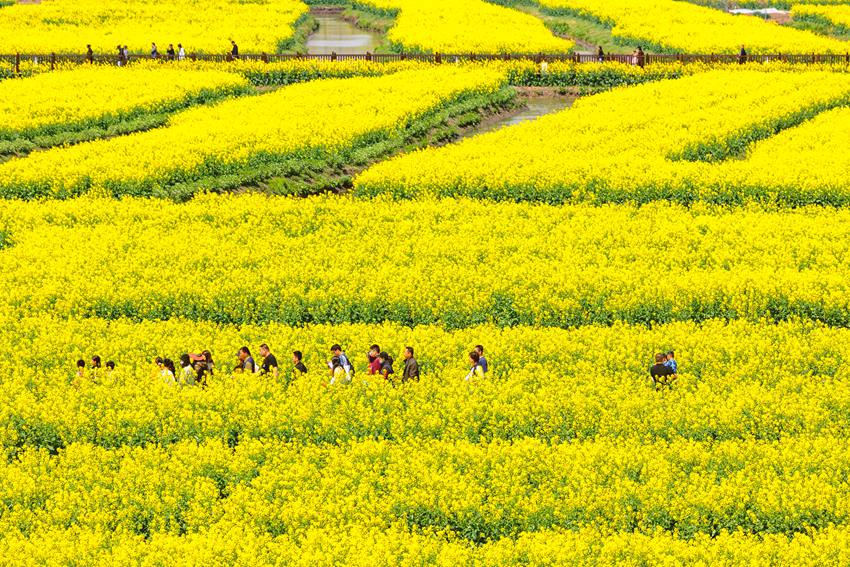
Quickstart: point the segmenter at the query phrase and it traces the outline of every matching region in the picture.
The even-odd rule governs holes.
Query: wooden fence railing
[[[461,61],[516,60],[532,60],[538,62],[570,61],[577,63],[601,62],[596,54],[565,53],[559,54],[524,53],[498,54],[477,54],[471,53],[445,54],[441,53],[421,54],[375,54],[371,53],[355,54],[260,54],[240,54],[240,60],[271,62],[298,60],[331,61],[364,61],[387,62],[410,60],[437,63]],[[40,65],[49,65],[51,69],[63,64],[119,64],[119,55],[87,54],[18,54],[0,55],[0,63],[12,66],[17,74],[22,63],[36,63]],[[673,62],[692,63],[733,63],[742,62],[740,56],[735,54],[645,54],[641,60],[631,54],[606,54],[601,60],[633,64],[648,65]],[[850,64],[850,53],[840,54],[776,54],[746,55],[746,62],[764,63],[774,61],[804,64]],[[218,62],[233,61],[231,54],[186,54],[185,60]],[[151,60],[150,55],[130,54],[128,61]],[[171,57],[161,55],[156,59],[167,62]]]

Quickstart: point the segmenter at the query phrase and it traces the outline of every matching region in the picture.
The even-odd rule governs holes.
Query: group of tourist
[[[173,44],[169,44],[166,50],[164,59],[171,61],[182,61],[186,59],[186,53],[184,47],[178,42],[176,50]],[[130,60],[130,53],[127,45],[123,45],[118,44],[116,48],[117,52],[117,66],[126,66]],[[156,43],[152,41],[150,53],[150,59],[157,60],[162,58]],[[231,44],[230,53],[230,58],[235,59],[239,58],[239,50],[238,46],[234,40],[230,40]],[[94,54],[92,46],[88,43],[87,47],[86,58],[90,63],[94,63]]]
[[[211,352],[206,349],[200,353],[184,353],[178,358],[179,368],[171,358],[156,357],[154,361],[158,378],[169,385],[206,386],[208,378],[214,375],[215,365]],[[398,378],[401,383],[420,380],[420,369],[413,346],[404,347],[401,377],[397,378],[393,358],[377,344],[372,344],[366,356],[368,375],[379,376],[394,384]],[[241,347],[236,354],[236,363],[232,370],[232,374],[253,374],[278,378],[281,373],[277,359],[264,342],[258,349],[262,361],[258,364],[247,346]],[[649,370],[655,390],[672,387],[678,377],[678,367],[674,351],[654,354],[654,363]],[[334,344],[330,350],[331,357],[327,363],[329,384],[352,384],[355,372],[354,366],[340,344]],[[94,355],[91,359],[89,373],[85,360],[77,360],[74,384],[78,386],[86,377],[98,382],[98,376],[102,371],[111,376],[115,369],[115,363],[111,360],[106,362],[103,370],[100,356]],[[483,345],[477,345],[469,354],[470,369],[464,380],[471,381],[482,379],[490,372]],[[301,350],[292,352],[291,367],[283,374],[287,384],[308,373]]]
[[[184,353],[175,361],[170,358],[156,357],[154,361],[155,367],[155,376],[168,385],[206,386],[208,378],[215,374],[215,362],[209,349],[198,353]],[[392,383],[399,381],[403,383],[420,380],[420,369],[413,346],[404,347],[401,375],[397,376],[393,358],[377,344],[372,344],[366,356],[368,375],[379,376]],[[278,378],[281,373],[277,358],[270,350],[269,345],[264,343],[259,346],[260,363],[255,360],[248,346],[241,347],[236,354],[236,363],[232,370],[232,374],[253,374]],[[356,370],[340,344],[334,344],[330,350],[331,356],[327,363],[329,384],[351,384]],[[100,356],[95,355],[91,358],[90,369],[84,360],[77,361],[74,384],[78,385],[87,378],[96,383],[103,371]],[[466,377],[467,381],[483,377],[489,371],[483,345],[477,345],[469,355],[471,368]],[[308,373],[301,351],[293,351],[290,368],[282,374],[287,384]],[[105,371],[109,376],[115,371],[115,362],[107,361]]]

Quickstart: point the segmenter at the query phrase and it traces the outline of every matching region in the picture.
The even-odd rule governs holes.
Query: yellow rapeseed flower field
[[[117,45],[127,45],[133,53],[148,53],[154,41],[164,56],[168,44],[182,44],[187,53],[196,52],[226,53],[230,51],[230,39],[235,40],[245,51],[273,53],[294,34],[293,26],[308,10],[307,5],[298,0],[176,0],[168,2],[151,2],[144,0],[41,0],[40,2],[22,3],[0,8],[0,37],[4,38],[3,49],[8,52],[37,53],[85,53],[87,43],[97,53],[117,53]]]
[[[161,69],[139,66],[126,68],[85,66],[69,70],[42,74],[24,79],[0,81],[0,139],[12,139],[22,136],[31,137],[51,132],[90,127],[96,124],[108,124],[128,115],[174,110],[194,100],[202,100],[219,95],[244,93],[249,82],[237,75],[220,70],[185,70],[172,67]]]
[[[567,53],[575,44],[571,41],[556,37],[545,27],[542,20],[515,10],[495,5],[482,0],[364,0],[359,4],[397,14],[397,22],[390,30],[387,37],[392,42],[406,50],[453,53]]]
[[[843,67],[659,65],[646,67],[524,61],[464,64],[293,61],[216,63],[187,62],[78,69],[0,82],[0,116],[10,139],[35,133],[29,153],[0,164],[0,407],[0,563],[14,565],[620,565],[844,565],[850,563],[850,211],[845,207],[850,173],[850,76]],[[279,175],[352,175],[372,159],[433,135],[434,125],[481,119],[480,108],[509,102],[507,85],[605,88],[641,84],[579,99],[572,109],[525,124],[388,160],[361,173],[351,195],[273,196],[274,182],[226,195],[214,192]],[[276,374],[236,371],[242,345],[261,363],[264,342],[277,359]],[[656,353],[676,352],[677,379],[660,387],[649,375]],[[332,379],[333,344],[341,344],[354,370],[350,382]],[[371,345],[396,360],[388,379],[368,373]],[[460,4],[427,15],[447,18],[442,42],[475,6]],[[415,349],[419,379],[402,379],[407,346]],[[210,352],[208,363],[183,371],[181,354]],[[56,139],[64,147],[41,150],[49,133],[102,137]],[[474,345],[482,345],[489,371],[472,368]],[[505,19],[492,40],[517,37]],[[24,74],[47,70],[34,62]],[[274,0],[247,5],[266,10]]]
[[[671,0],[607,0],[603,2],[595,0],[540,0],[541,6],[550,11],[572,13],[598,20],[612,27],[614,37],[630,43],[644,43],[644,48],[650,47],[668,51],[691,53],[737,53],[743,44],[751,53],[845,53],[846,42],[766,22],[756,16],[735,16],[716,9],[695,5],[687,1]]]
[[[0,357],[17,362],[0,382],[0,443],[7,457],[0,468],[4,508],[0,555],[31,550],[31,557],[56,560],[70,553],[103,559],[116,557],[156,557],[182,542],[178,557],[205,557],[217,533],[238,537],[257,562],[267,553],[294,558],[298,552],[325,563],[329,554],[355,564],[374,564],[374,555],[388,556],[407,545],[413,558],[450,554],[456,560],[513,563],[532,552],[542,561],[679,556],[738,560],[768,556],[815,562],[816,558],[844,558],[848,534],[845,476],[847,469],[848,330],[801,323],[679,323],[648,328],[616,324],[574,330],[479,327],[449,332],[437,326],[238,326],[172,320],[141,323],[0,315]],[[425,374],[420,382],[397,386],[360,374],[351,387],[329,386],[321,368],[330,342],[343,343],[361,373],[365,367],[365,351],[373,341],[396,353],[404,344],[416,344]],[[229,375],[231,345],[270,342],[284,373],[291,366],[285,357],[293,349],[302,349],[310,371],[286,386],[284,378]],[[158,379],[151,358],[208,347],[215,353],[218,371],[206,388],[167,386]],[[655,392],[647,385],[645,352],[675,347],[680,352],[681,379],[675,390]],[[462,355],[474,342],[485,342],[493,374],[486,381],[468,385]],[[73,358],[96,353],[116,359],[116,371],[88,372],[82,383],[73,379]],[[369,542],[330,534],[355,532]],[[369,546],[373,561],[359,554]]]
[[[115,193],[167,194],[170,185],[210,176],[236,174],[240,168],[273,165],[287,156],[320,159],[313,154],[330,153],[379,139],[382,133],[401,130],[418,117],[464,96],[498,91],[504,82],[504,73],[497,70],[445,66],[400,72],[388,76],[317,81],[292,86],[273,92],[192,109],[172,116],[165,127],[145,132],[41,152],[0,164],[0,185],[6,188],[7,196],[64,195],[99,189]],[[115,155],[130,156],[128,160],[115,160]]]
[[[817,22],[824,22],[845,30],[850,29],[850,6],[838,3],[840,5],[817,5],[817,3],[806,3],[804,4],[796,4],[792,7],[791,14],[795,20],[809,20]]]
[[[846,232],[850,218],[845,210],[809,208],[792,211],[728,210],[699,206],[689,209],[662,203],[645,206],[546,206],[447,199],[410,201],[360,200],[333,196],[295,199],[250,195],[239,197],[209,195],[182,204],[149,202],[143,199],[100,199],[25,203],[0,201],[0,226],[13,244],[0,254],[0,276],[8,287],[0,302],[30,313],[144,319],[184,318],[234,323],[393,322],[461,327],[490,322],[502,325],[533,324],[562,327],[619,320],[637,323],[718,318],[759,320],[807,317],[842,326],[850,321]],[[198,270],[198,277],[183,274],[185,261]]]
[[[676,80],[651,83],[580,99],[572,108],[528,123],[467,139],[456,145],[410,153],[375,165],[355,179],[356,190],[363,196],[385,192],[406,196],[422,194],[461,195],[501,199],[596,202],[667,199],[688,203],[701,200],[725,203],[737,203],[754,200],[791,204],[847,202],[847,153],[838,151],[816,156],[824,142],[841,147],[844,113],[825,114],[823,120],[804,123],[825,110],[850,104],[850,77],[842,72],[772,72],[768,70],[712,71]],[[818,165],[825,160],[836,166],[824,170]],[[793,151],[786,142],[792,137],[797,141]],[[805,145],[810,149],[795,154]]]

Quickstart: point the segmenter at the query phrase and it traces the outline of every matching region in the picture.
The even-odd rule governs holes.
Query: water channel
[[[574,97],[560,96],[541,96],[524,96],[519,100],[524,104],[515,111],[498,117],[494,120],[485,121],[480,127],[470,132],[470,136],[487,132],[533,120],[545,115],[555,113],[571,107],[575,99]]]
[[[361,54],[374,51],[382,42],[380,35],[357,28],[349,22],[336,15],[318,14],[313,15],[319,25],[318,30],[309,36],[306,45],[308,54],[326,55],[331,53],[344,54]]]

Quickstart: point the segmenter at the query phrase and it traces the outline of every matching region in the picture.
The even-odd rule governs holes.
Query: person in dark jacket
[[[598,62],[602,63],[603,62],[604,62],[605,55],[602,46],[599,46],[598,49],[597,56]]]
[[[666,360],[666,356],[660,352],[655,355],[655,363],[650,369],[650,374],[652,378],[655,389],[658,390],[665,386],[672,386],[673,382],[677,379],[677,375],[673,369],[665,364]]]
[[[239,55],[239,49],[235,41],[231,40],[232,47],[231,52],[231,57],[234,59],[238,59]]]
[[[746,63],[748,59],[748,55],[747,53],[744,45],[742,45],[739,53],[738,62],[740,64],[744,64]]]
[[[402,382],[406,382],[410,380],[419,380],[419,368],[418,363],[414,357],[414,349],[410,346],[406,346],[404,353],[404,366],[402,378]]]
[[[386,352],[382,352],[378,355],[381,362],[381,366],[380,375],[386,379],[386,380],[390,380],[390,376],[394,374],[393,363],[393,359]]]

